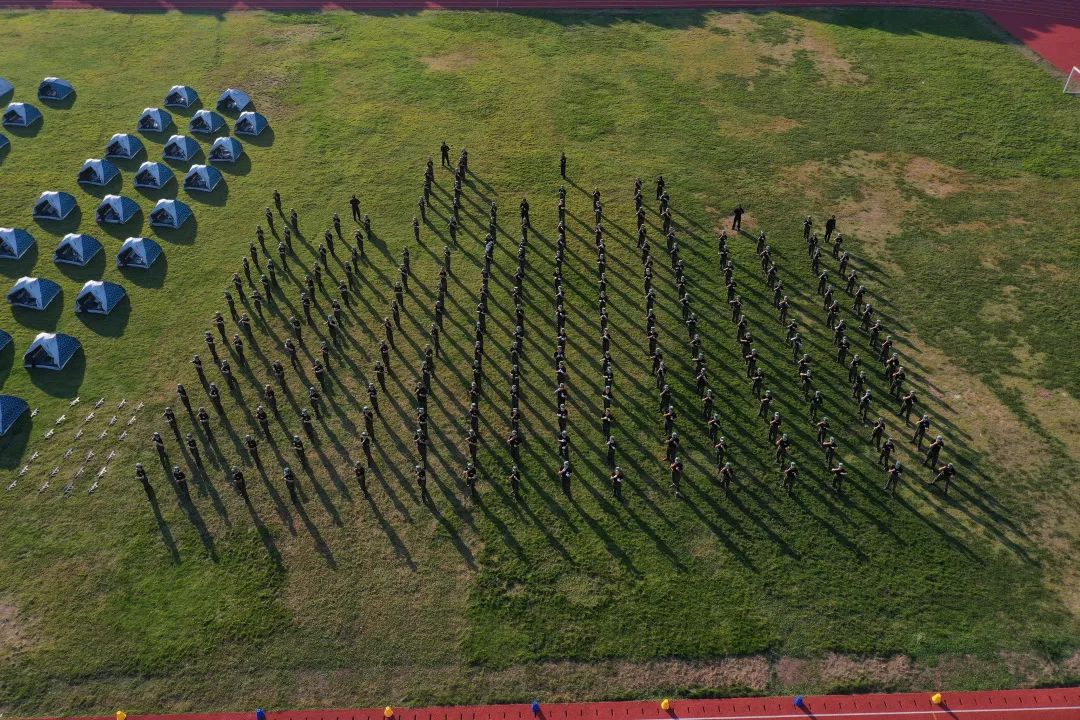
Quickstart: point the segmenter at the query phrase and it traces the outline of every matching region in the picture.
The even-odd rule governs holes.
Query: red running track
[[[802,708],[797,707],[791,697],[672,701],[670,711],[662,711],[657,702],[582,703],[543,705],[538,715],[533,714],[529,705],[500,705],[395,709],[394,720],[817,720],[1080,720],[1080,688],[944,693],[942,705],[933,705],[930,693],[806,696]],[[267,720],[384,720],[382,708],[362,709],[275,711],[267,712]],[[215,713],[180,715],[129,715],[127,720],[256,720],[253,711],[242,713]],[[84,720],[113,720],[111,716]]]
[[[923,7],[976,10],[984,12],[1030,48],[1065,73],[1080,62],[1080,0],[0,0],[0,8],[55,9],[82,9],[97,8],[116,11],[219,11],[236,10],[308,11],[330,10],[411,12],[428,9],[490,9],[513,10],[538,9],[602,9],[767,8],[828,6]]]

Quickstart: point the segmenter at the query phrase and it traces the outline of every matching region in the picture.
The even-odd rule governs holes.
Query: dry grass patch
[[[24,620],[20,616],[19,609],[8,595],[0,593],[0,657],[4,657],[25,649],[31,644],[30,638],[31,634]]]
[[[968,189],[970,181],[966,173],[926,157],[914,157],[907,164],[904,171],[904,180],[924,194],[936,198],[945,198]]]
[[[478,60],[476,56],[470,52],[466,51],[456,51],[436,56],[421,57],[428,70],[443,72],[452,72],[462,70],[473,66]]]

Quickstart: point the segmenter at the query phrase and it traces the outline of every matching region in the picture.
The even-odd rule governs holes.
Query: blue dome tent
[[[222,175],[216,168],[205,165],[193,165],[185,176],[183,183],[184,189],[189,191],[208,192],[213,191],[222,180]]]
[[[14,93],[14,85],[9,81],[6,78],[0,77],[0,98],[4,98],[8,95]]]
[[[137,156],[143,149],[143,145],[141,141],[137,136],[127,133],[117,133],[112,136],[106,147],[105,158],[126,159],[131,159]]]
[[[46,191],[41,194],[33,207],[32,215],[35,219],[44,220],[62,220],[77,208],[77,202],[74,196],[66,192],[52,191]]]
[[[170,114],[166,111],[156,108],[145,108],[139,118],[137,124],[137,129],[141,132],[153,132],[157,133],[164,132],[173,122]]]
[[[120,175],[119,170],[115,164],[107,160],[97,159],[90,158],[83,163],[78,175],[78,182],[82,184],[101,186],[107,185]]]
[[[6,295],[8,302],[13,306],[36,310],[44,310],[60,293],[61,289],[58,284],[48,279],[32,277],[20,277]]]
[[[187,161],[191,160],[198,155],[201,149],[199,143],[191,137],[183,135],[172,135],[166,143],[163,149],[163,158],[167,160],[176,161]]]
[[[217,102],[216,106],[219,111],[238,113],[248,109],[252,104],[252,100],[249,94],[234,88],[228,88],[222,93]]]
[[[43,332],[38,334],[35,339],[24,354],[24,366],[31,369],[62,370],[80,349],[81,345],[78,340],[69,335]]]
[[[268,119],[258,112],[248,111],[240,114],[235,126],[234,132],[238,135],[253,136],[258,136],[269,127]]]
[[[74,88],[71,83],[63,79],[55,77],[47,77],[39,84],[38,91],[38,98],[44,101],[64,101],[74,93]]]
[[[189,122],[189,130],[194,133],[205,134],[214,134],[225,127],[225,119],[219,114],[212,111],[203,109],[198,111],[194,114]]]
[[[31,234],[24,229],[16,228],[0,228],[0,259],[20,259],[35,244],[35,240]]]
[[[150,226],[178,229],[192,216],[192,211],[186,204],[178,200],[170,199],[160,199],[150,214]]]
[[[61,241],[55,250],[53,259],[55,263],[79,266],[85,266],[99,253],[104,249],[101,244],[95,237],[85,234],[68,233]]]
[[[163,189],[174,177],[172,170],[167,166],[159,162],[152,162],[148,161],[141,164],[136,173],[133,180],[133,187],[157,190]]]
[[[118,268],[127,268],[148,269],[162,254],[162,248],[151,239],[139,237],[126,238],[117,255],[116,262]]]
[[[189,86],[183,85],[175,85],[170,89],[165,98],[164,103],[165,107],[172,107],[189,108],[199,100],[199,96],[197,92]]]
[[[31,126],[36,122],[42,119],[42,113],[35,107],[26,103],[18,102],[13,102],[8,105],[3,114],[2,119],[2,124],[9,127],[25,128]]]
[[[244,152],[241,143],[234,138],[228,137],[220,137],[213,142],[208,157],[211,162],[236,162]]]
[[[10,334],[0,329],[0,351],[2,351],[12,342],[12,338]]]
[[[96,212],[96,216],[98,224],[124,224],[137,215],[140,209],[135,201],[125,196],[109,194],[104,197]]]
[[[115,283],[91,280],[84,284],[75,301],[75,312],[82,312],[108,315],[126,296],[126,292],[123,287]]]
[[[20,417],[29,410],[29,404],[21,398],[10,395],[0,395],[0,436],[5,435],[15,424]]]

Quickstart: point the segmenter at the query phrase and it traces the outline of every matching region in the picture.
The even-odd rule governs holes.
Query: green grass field
[[[39,241],[33,256],[0,265],[6,283],[30,273],[61,281],[65,295],[43,315],[0,310],[0,326],[16,338],[0,359],[1,390],[27,398],[40,413],[3,441],[0,502],[0,711],[17,714],[322,706],[837,690],[1015,686],[1080,680],[1080,528],[1074,499],[1080,470],[1079,321],[1080,105],[981,15],[924,11],[847,10],[780,13],[129,14],[78,12],[4,14],[0,71],[27,101],[41,76],[63,75],[79,92],[71,108],[50,109],[37,132],[17,134],[0,162],[0,225],[29,227]],[[209,199],[178,193],[196,212],[195,230],[160,236],[143,226],[104,230],[92,221],[97,197],[74,183],[79,166],[176,83],[192,84],[209,102],[227,85],[247,89],[273,127]],[[374,222],[360,299],[346,312],[347,358],[338,359],[301,505],[290,504],[278,471],[297,421],[298,377],[260,475],[241,450],[255,404],[323,230],[355,191]],[[871,385],[909,472],[895,499],[881,492],[884,477],[835,358],[801,237],[801,218],[836,213],[860,273],[961,476],[950,496],[931,488],[872,361]],[[192,503],[180,501],[147,439],[158,428],[169,438],[169,462],[189,463],[159,417],[178,380],[209,406],[189,361],[221,300],[276,187],[300,214],[302,234],[279,298],[247,347],[250,364],[211,445],[200,440],[208,473],[192,482]],[[711,377],[741,483],[729,496],[717,487],[671,271],[655,228],[657,315],[686,450],[685,500],[671,498],[644,334],[641,264],[633,237],[633,178],[644,177],[649,208],[653,179],[666,175]],[[748,231],[767,230],[851,478],[844,495],[833,494],[751,239],[731,239],[736,273],[762,362],[804,475],[792,497],[783,493],[730,324],[714,233],[741,201]],[[422,504],[413,483],[411,391],[427,336],[443,244],[449,174],[439,171],[435,220],[416,247],[410,229],[426,157],[444,141],[470,150],[464,229],[454,254],[448,318],[431,401],[431,507]],[[553,261],[560,150],[570,158],[566,302],[575,492],[566,499],[555,481]],[[506,489],[507,378],[518,203],[523,194],[532,202],[523,393],[525,487],[519,502]],[[410,246],[415,274],[376,431],[378,469],[366,498],[351,479],[361,412],[399,257]],[[600,425],[600,339],[589,193],[597,186],[605,198],[619,462],[629,473],[624,504],[609,495]],[[488,199],[501,207],[486,349],[479,500],[467,500],[463,480],[468,376]],[[30,204],[46,188],[73,191],[82,206],[81,229],[102,239],[107,253],[87,270],[59,269],[50,258],[62,229],[32,223]],[[40,329],[74,333],[86,350],[63,375],[27,374],[20,354]],[[131,308],[107,319],[84,320],[71,311],[77,289],[91,276],[124,283]],[[123,237],[141,232],[161,239],[167,260],[145,275],[119,273],[111,261]],[[246,462],[252,501],[246,505],[225,481],[229,465]],[[152,470],[152,502],[130,474],[136,460]],[[86,492],[104,455],[118,450],[95,495]],[[66,498],[62,490],[89,449],[97,454]],[[130,402],[107,439],[96,440],[120,399]],[[99,397],[108,400],[77,442],[73,433]],[[127,440],[115,439],[137,401],[146,401]],[[125,171],[121,190],[150,208]],[[145,138],[152,160],[164,138]]]

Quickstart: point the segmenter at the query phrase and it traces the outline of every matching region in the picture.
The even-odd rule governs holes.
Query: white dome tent
[[[61,292],[60,286],[51,280],[25,276],[18,279],[6,295],[8,301],[12,306],[41,311],[45,309]]]
[[[69,335],[43,332],[38,334],[24,354],[24,366],[31,369],[44,369],[56,371],[62,370],[80,349],[81,345],[77,339]]]
[[[162,254],[162,248],[151,239],[139,237],[133,237],[125,240],[116,258],[117,268],[149,269]]]
[[[149,132],[160,133],[165,131],[173,122],[170,114],[166,111],[156,108],[145,108],[137,121],[137,129],[141,132]]]
[[[107,160],[93,158],[85,160],[78,174],[78,182],[82,184],[98,186],[104,186],[109,184],[120,175],[119,170],[115,164]]]
[[[108,315],[127,295],[123,287],[115,283],[91,280],[84,284],[75,301],[75,312]]]
[[[85,266],[104,249],[101,243],[95,238],[86,234],[68,233],[61,241],[55,250],[53,259],[55,263],[79,266]]]

